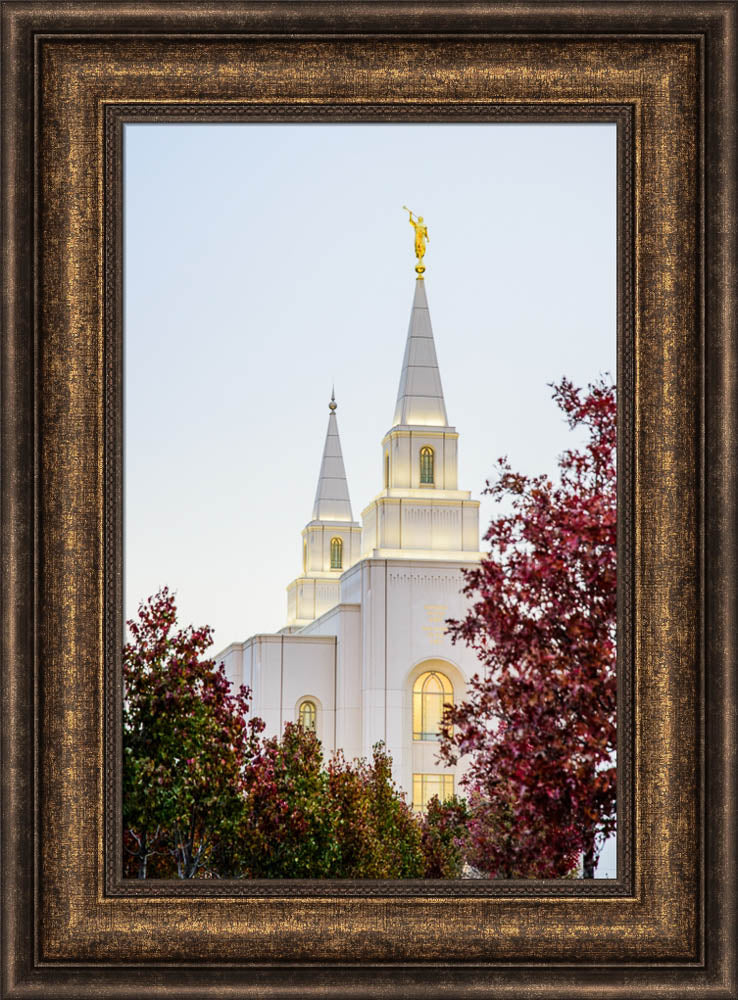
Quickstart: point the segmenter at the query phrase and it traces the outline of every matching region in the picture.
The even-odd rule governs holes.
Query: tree
[[[582,856],[584,877],[592,877],[602,843],[615,827],[616,678],[615,673],[616,583],[616,406],[614,386],[602,380],[583,391],[565,379],[553,387],[555,400],[571,427],[586,431],[586,444],[561,455],[557,485],[544,476],[530,477],[513,472],[505,458],[498,461],[499,478],[484,491],[509,507],[492,522],[485,536],[491,548],[478,567],[466,573],[464,592],[473,602],[465,618],[447,623],[453,641],[463,641],[476,651],[485,669],[473,677],[465,701],[447,710],[442,752],[449,763],[468,753],[471,761],[464,782],[469,791],[470,820],[467,861],[494,877],[555,877],[569,874]]]
[[[392,759],[381,742],[374,745],[371,763],[361,758],[348,765],[340,752],[332,757],[328,767],[331,808],[335,818],[337,840],[340,846],[339,877],[396,879],[424,877],[421,824],[405,801],[404,793],[399,790],[392,777]]]
[[[425,863],[424,878],[456,878],[462,875],[466,858],[468,833],[468,826],[470,815],[466,801],[456,796],[442,802],[434,795],[427,804],[426,811],[421,823],[422,835],[422,846]]]
[[[123,803],[124,843],[140,878],[146,878],[150,858],[155,857],[156,874],[191,878],[202,872],[216,840],[227,839],[240,824],[244,807],[243,770],[256,753],[263,724],[259,719],[247,720],[249,691],[244,687],[233,693],[222,664],[203,657],[213,635],[209,627],[176,629],[176,608],[173,595],[165,588],[139,606],[137,619],[128,621],[130,640],[123,649],[124,701],[123,740]]]
[[[381,743],[374,746],[372,759],[347,762],[339,751],[325,763],[317,735],[299,724],[287,723],[281,735],[263,738],[264,722],[248,717],[249,691],[244,686],[234,693],[222,666],[203,656],[212,639],[209,627],[176,629],[176,604],[167,587],[141,604],[136,619],[128,622],[130,640],[123,649],[124,692],[123,797],[125,872],[139,877],[222,878],[420,878],[429,864],[445,864],[450,873],[455,849],[444,826],[429,862],[423,847],[424,823],[413,814],[392,777],[392,761]]]
[[[335,839],[332,811],[328,807],[328,777],[322,766],[321,745],[315,734],[296,723],[286,723],[281,737],[267,738],[245,771],[244,781],[244,808],[241,821],[233,836],[232,849],[238,860],[241,876],[255,878],[327,878],[334,868],[339,849]]]
[[[245,806],[241,822],[230,844],[231,868],[244,877],[321,878],[388,878],[423,877],[423,864],[420,826],[391,778],[391,759],[380,745],[375,746],[371,763],[363,759],[348,763],[339,751],[324,765],[321,744],[314,733],[295,723],[286,723],[282,736],[269,738],[246,769],[244,783]]]

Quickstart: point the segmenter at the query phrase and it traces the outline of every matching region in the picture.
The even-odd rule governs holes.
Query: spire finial
[[[418,280],[423,280],[423,275],[426,269],[423,263],[423,259],[429,238],[427,226],[423,225],[423,216],[412,217],[414,213],[405,206],[402,208],[409,212],[409,222],[413,226],[415,233],[415,251],[417,262],[415,269],[418,276]]]
[[[337,405],[335,401],[335,391],[334,386],[332,389],[331,400],[329,404],[329,409],[331,412],[335,412],[337,408]]]

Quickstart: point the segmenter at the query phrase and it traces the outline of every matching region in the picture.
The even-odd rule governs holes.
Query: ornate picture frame
[[[114,4],[2,4],[4,233],[2,492],[2,745],[3,997],[274,996],[735,996],[735,544],[736,538],[735,3],[623,4],[312,3]],[[120,693],[117,637],[121,636],[121,128],[135,120],[302,121],[610,121],[618,125],[619,173],[619,760],[619,868],[617,880],[461,883],[289,881],[135,884],[120,876]]]

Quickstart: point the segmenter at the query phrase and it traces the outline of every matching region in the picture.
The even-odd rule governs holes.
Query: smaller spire
[[[313,521],[353,521],[346,476],[337,424],[335,394],[333,388],[329,405],[329,419],[312,517]]]

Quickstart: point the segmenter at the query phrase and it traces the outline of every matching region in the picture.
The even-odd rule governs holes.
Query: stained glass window
[[[439,731],[443,714],[443,705],[453,701],[453,689],[450,681],[446,676],[435,671],[428,671],[418,677],[413,688],[413,740],[440,740]]]
[[[434,456],[433,449],[428,446],[424,446],[420,451],[420,481],[421,485],[428,485],[434,483]]]
[[[338,537],[331,538],[330,549],[330,563],[331,569],[338,569],[342,568],[342,553],[343,543],[342,539]]]

